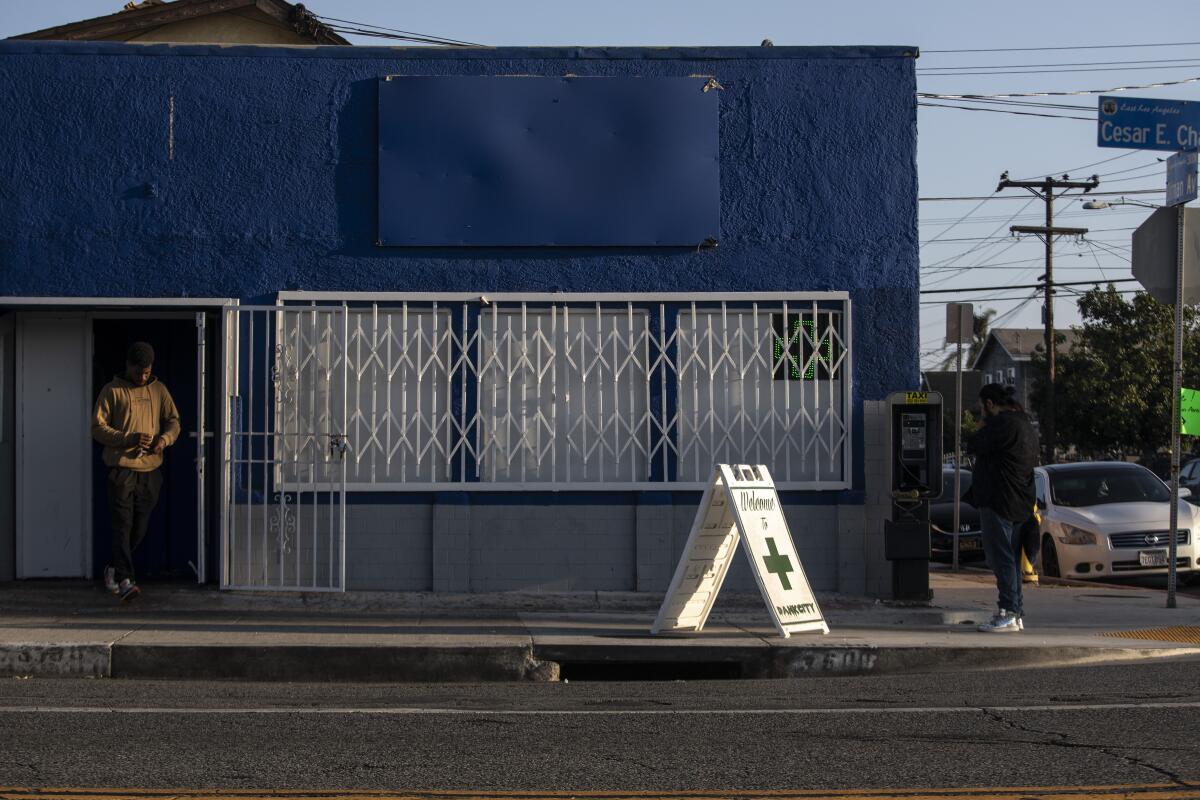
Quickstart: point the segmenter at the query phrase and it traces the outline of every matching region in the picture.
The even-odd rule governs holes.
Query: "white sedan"
[[[1091,462],[1038,467],[1035,471],[1037,500],[1041,515],[1041,569],[1044,575],[1079,579],[1143,575],[1166,575],[1168,566],[1170,490],[1157,476],[1142,466],[1121,462]],[[1200,528],[1200,508],[1180,499],[1177,534],[1177,574],[1185,576],[1200,568],[1196,538]]]

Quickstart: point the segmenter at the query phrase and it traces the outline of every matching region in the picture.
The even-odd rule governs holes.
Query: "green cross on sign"
[[[788,590],[792,588],[787,575],[794,570],[787,555],[778,554],[773,537],[766,539],[769,556],[763,556],[764,563],[770,573],[778,575],[784,590]]]

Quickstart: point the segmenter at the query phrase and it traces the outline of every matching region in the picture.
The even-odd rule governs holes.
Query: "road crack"
[[[1097,751],[1127,765],[1149,770],[1182,787],[1192,788],[1192,784],[1173,771],[1163,768],[1137,756],[1124,754],[1114,748],[1096,744],[1072,741],[1069,735],[1061,732],[1036,728],[1007,718],[992,709],[982,707],[978,709],[987,717],[1013,730],[1041,736],[1054,737],[1040,743],[1052,746],[1074,749],[1081,749]]]

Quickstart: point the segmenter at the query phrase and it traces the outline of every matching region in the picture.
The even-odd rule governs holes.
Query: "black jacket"
[[[1039,441],[1028,416],[1022,412],[1006,411],[985,419],[985,425],[966,441],[967,451],[976,457],[971,488],[964,499],[978,508],[990,508],[1002,517],[1019,524],[1031,517],[1035,499],[1033,468],[1038,464]]]

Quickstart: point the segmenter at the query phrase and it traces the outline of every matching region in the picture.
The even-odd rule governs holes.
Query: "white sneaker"
[[[115,568],[112,566],[107,566],[104,568],[103,575],[105,589],[112,594],[118,594],[119,588],[115,578]]]
[[[1020,618],[1003,609],[999,609],[997,613],[987,622],[980,624],[976,629],[981,632],[994,632],[998,633],[1007,632],[1019,632],[1022,630]]]
[[[1017,616],[1017,624],[1018,630],[1023,631],[1024,629],[1023,617]]]

